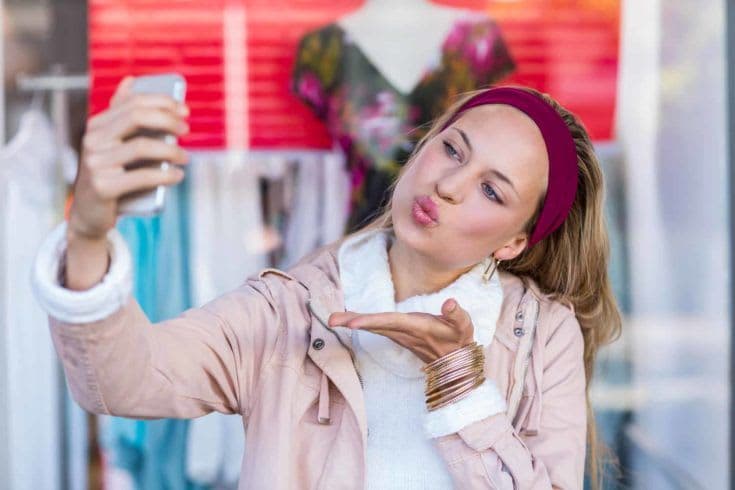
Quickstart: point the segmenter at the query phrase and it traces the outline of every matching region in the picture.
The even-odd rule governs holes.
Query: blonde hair
[[[528,87],[516,86],[541,98],[554,107],[567,124],[576,145],[578,174],[578,186],[576,196],[568,216],[562,225],[550,235],[510,260],[504,260],[498,267],[521,278],[530,277],[536,282],[541,290],[555,300],[572,305],[582,330],[584,341],[584,362],[586,377],[587,433],[587,469],[593,489],[599,489],[602,485],[607,460],[619,472],[616,458],[598,437],[594,415],[590,400],[590,386],[593,375],[596,355],[599,348],[619,338],[622,326],[621,314],[614,296],[608,272],[610,249],[604,207],[605,190],[602,171],[589,136],[581,121],[547,94]],[[364,226],[344,237],[341,241],[359,231],[379,229],[391,229],[393,225],[391,215],[393,192],[398,182],[426,142],[432,139],[468,99],[485,90],[481,89],[463,93],[431,126],[429,130],[420,138],[408,159],[389,188],[390,198],[384,207]],[[540,213],[545,195],[541,195],[532,217],[521,228],[530,235]]]

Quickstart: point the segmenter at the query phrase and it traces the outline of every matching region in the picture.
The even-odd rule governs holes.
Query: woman
[[[603,178],[589,138],[576,118],[547,96],[530,89],[506,87],[468,93],[447,110],[418,145],[397,179],[389,207],[365,229],[311,253],[288,271],[265,269],[236,289],[179,317],[152,325],[131,295],[130,256],[115,225],[117,199],[127,192],[180,181],[184,173],[144,169],[125,172],[122,165],[144,157],[187,163],[182,149],[144,138],[126,141],[140,126],[184,134],[187,110],[165,97],[129,94],[130,78],[121,83],[108,110],[89,120],[69,223],[61,223],[40,249],[34,273],[34,290],[50,316],[51,332],[75,400],[90,412],[140,418],[197,417],[213,411],[242,415],[247,435],[240,488],[582,488],[587,441],[591,474],[596,482],[596,441],[588,394],[596,350],[619,335],[620,317],[607,276],[608,244],[603,215]]]

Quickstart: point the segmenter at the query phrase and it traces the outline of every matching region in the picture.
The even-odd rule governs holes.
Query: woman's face
[[[510,260],[524,250],[528,237],[521,227],[534,213],[538,201],[547,186],[548,157],[540,130],[528,116],[511,106],[494,104],[478,106],[467,111],[457,120],[425,144],[396,185],[393,196],[392,217],[397,239],[439,267],[454,270],[471,267],[493,252],[498,260]],[[433,206],[429,200],[435,204],[437,220],[428,220],[421,209]]]

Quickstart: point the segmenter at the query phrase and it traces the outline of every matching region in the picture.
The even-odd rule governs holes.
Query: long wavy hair
[[[621,333],[622,323],[620,311],[613,292],[608,272],[610,249],[604,210],[605,189],[602,171],[589,136],[582,122],[550,96],[529,87],[515,86],[541,98],[554,107],[566,123],[573,137],[576,147],[579,178],[576,196],[568,216],[562,225],[551,234],[513,259],[502,261],[498,268],[521,277],[530,277],[537,283],[540,289],[554,300],[573,305],[584,336],[584,361],[586,376],[587,433],[587,470],[593,490],[602,487],[605,466],[608,462],[619,473],[617,459],[598,437],[594,415],[590,400],[590,386],[593,375],[596,355],[599,348],[618,339]],[[425,143],[435,137],[466,101],[486,89],[463,92],[448,108],[441,117],[429,123],[430,129],[419,140],[387,192],[390,197],[385,204],[367,223],[341,239],[340,242],[359,232],[378,229],[392,229],[392,202],[394,189]],[[545,196],[541,195],[533,216],[524,225],[523,230],[530,236],[539,216]]]

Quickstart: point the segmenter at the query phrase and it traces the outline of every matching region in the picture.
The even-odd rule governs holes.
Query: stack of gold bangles
[[[428,411],[432,411],[457,401],[467,395],[484,381],[484,354],[482,346],[473,341],[472,343],[445,355],[424,366],[421,370],[426,373],[426,403]]]

